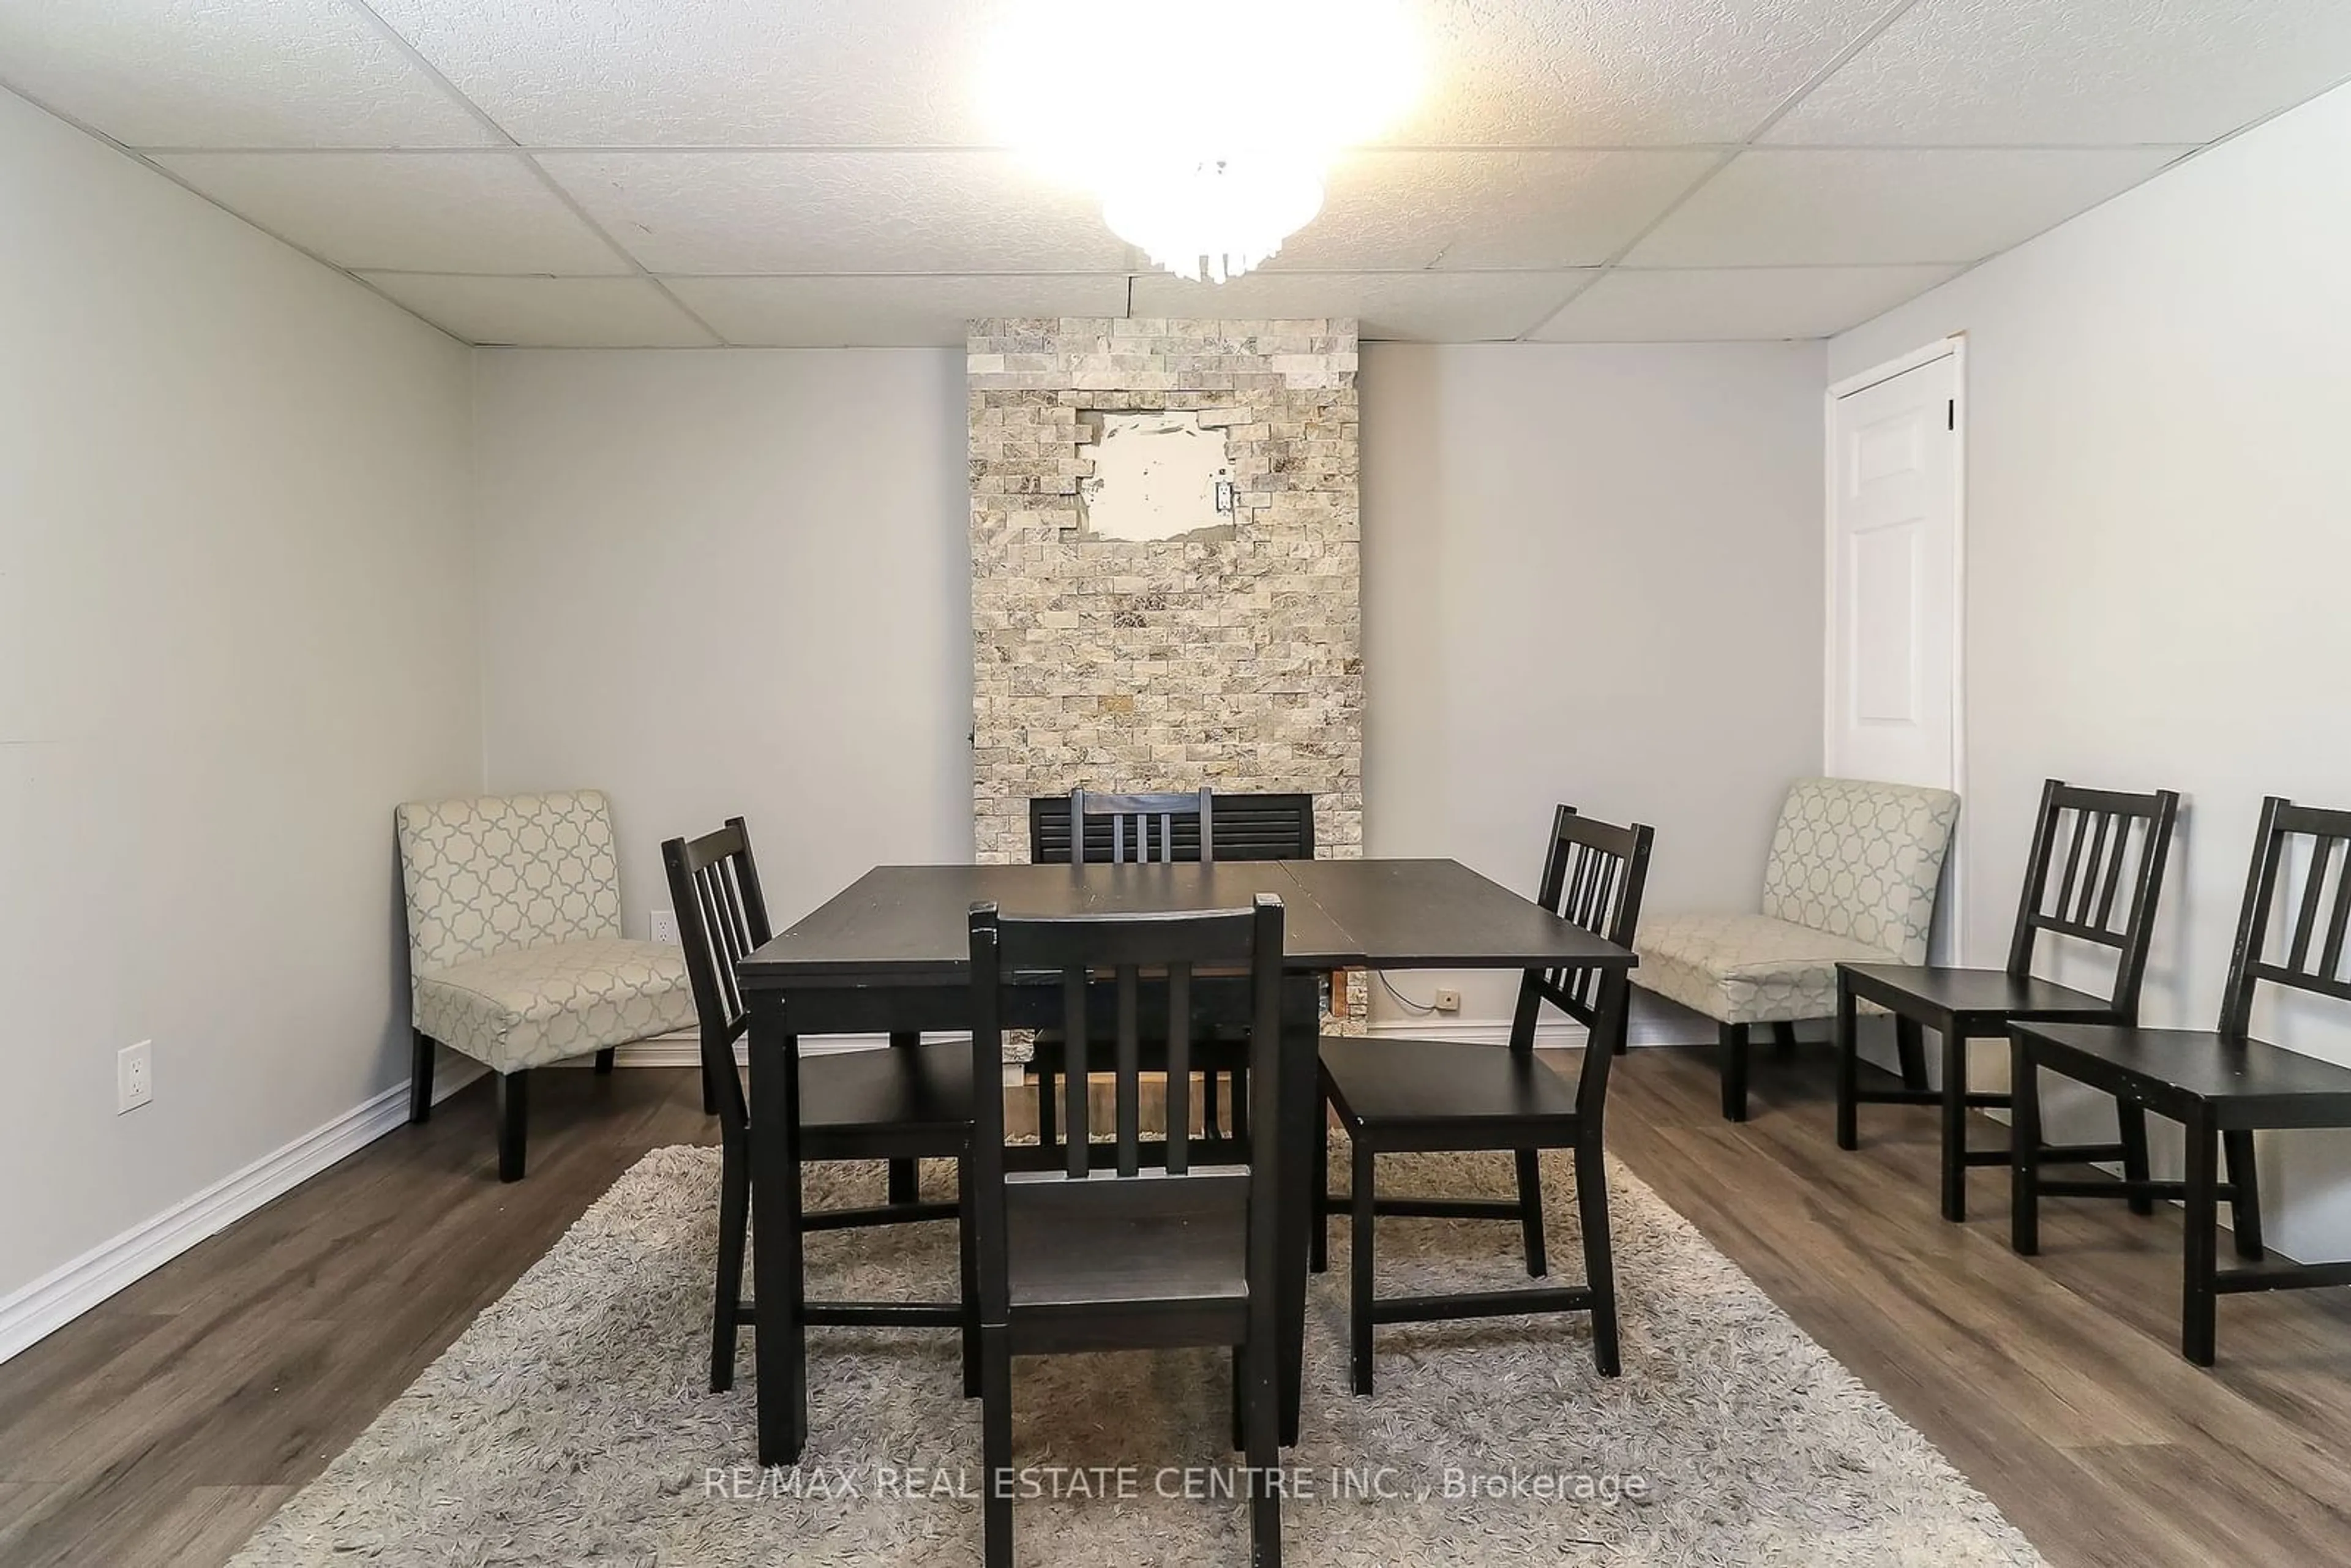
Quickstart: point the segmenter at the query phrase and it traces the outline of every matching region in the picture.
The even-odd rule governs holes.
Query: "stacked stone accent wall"
[[[987,864],[1026,860],[1028,800],[1071,789],[1309,792],[1315,796],[1319,854],[1348,858],[1362,853],[1362,685],[1359,597],[1357,342],[1353,320],[1057,319],[977,320],[968,340],[975,691],[973,742],[977,859]],[[1102,538],[1086,532],[1080,486],[1093,476],[1088,448],[1101,424],[1082,413],[1196,410],[1202,426],[1222,426],[1236,496],[1230,537],[1144,541]]]

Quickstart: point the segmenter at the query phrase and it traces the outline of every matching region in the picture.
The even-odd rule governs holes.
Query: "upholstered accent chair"
[[[1795,1022],[1833,1019],[1836,1010],[1838,963],[1923,963],[1938,886],[1960,803],[1955,793],[1937,789],[1848,779],[1806,779],[1791,788],[1773,833],[1759,913],[1659,915],[1646,917],[1639,933],[1636,985],[1701,1012],[1718,1023],[1724,1116],[1732,1121],[1747,1119],[1749,1036],[1754,1024],[1771,1024],[1782,1044],[1791,1041]]]
[[[687,966],[679,947],[622,937],[617,866],[609,803],[598,790],[409,802],[395,810],[409,929],[413,1029],[410,1121],[422,1124],[430,1116],[434,1042],[480,1061],[497,1075],[500,1177],[512,1182],[524,1175],[528,1072],[538,1066],[595,1051],[598,1071],[610,1071],[617,1045],[695,1028],[696,1014]]]

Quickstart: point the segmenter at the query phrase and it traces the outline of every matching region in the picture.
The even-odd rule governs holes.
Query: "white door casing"
[[[1955,337],[1838,383],[1827,397],[1827,600],[1824,769],[1828,774],[1963,789],[1963,340]],[[1947,933],[1959,931],[1959,860],[1955,845],[1945,883],[1939,924]]]

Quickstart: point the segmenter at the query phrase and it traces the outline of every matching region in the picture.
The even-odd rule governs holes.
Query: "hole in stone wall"
[[[1094,475],[1079,482],[1078,503],[1081,537],[1111,540],[1200,542],[1234,538],[1237,504],[1223,424],[1204,427],[1196,411],[1117,412],[1080,410],[1078,417]]]

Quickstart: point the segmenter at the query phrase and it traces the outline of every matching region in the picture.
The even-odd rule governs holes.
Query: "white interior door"
[[[1934,786],[1965,794],[1960,639],[1964,560],[1966,402],[1961,341],[1953,338],[1828,389],[1828,698],[1823,730],[1825,771],[1834,777]],[[1928,954],[1932,963],[1958,963],[1963,883],[1959,845],[1952,844]]]
[[[1960,392],[1957,349],[1945,343],[1921,362],[1903,361],[1832,390],[1829,413],[1829,610],[1825,762],[1829,774],[1957,789],[1960,786]]]

